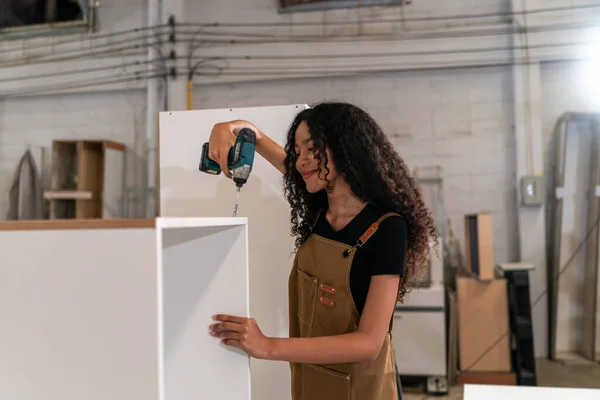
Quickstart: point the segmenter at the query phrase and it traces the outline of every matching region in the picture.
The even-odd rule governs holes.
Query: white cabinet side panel
[[[212,127],[217,123],[237,119],[243,119],[251,121],[279,144],[284,145],[288,129],[294,117],[305,105],[166,112],[160,114],[160,196],[161,217],[232,217],[236,191],[235,184],[222,175],[214,176],[202,173],[198,170],[203,143],[208,141]],[[238,216],[248,217],[249,225],[250,301],[251,316],[255,318],[266,336],[288,337],[287,281],[292,264],[293,239],[290,234],[289,207],[283,195],[282,174],[257,154],[252,173],[246,185],[241,189]],[[264,400],[284,400],[290,398],[290,373],[286,364],[252,359],[252,398]]]
[[[0,399],[29,400],[105,400],[158,399],[157,365],[156,274],[155,229],[0,231],[0,326]]]
[[[244,353],[220,344],[220,339],[210,336],[209,325],[216,322],[211,317],[216,314],[224,314],[247,317],[249,313],[247,275],[246,226],[166,229],[162,231],[163,252],[162,259],[162,316],[163,326],[162,335],[164,386],[164,400],[231,399],[250,400],[250,364],[248,356]]]
[[[600,398],[600,389],[576,388],[546,387],[519,386],[499,385],[482,385],[468,384],[464,386],[464,400],[478,400],[482,399],[491,400],[502,400],[506,399],[517,400],[526,400],[535,399],[556,400],[570,399],[585,400],[596,400]]]
[[[103,218],[120,218],[124,217],[123,212],[124,180],[124,164],[125,160],[123,151],[107,148],[106,150],[104,172],[104,187]]]
[[[441,309],[439,312],[433,311],[396,311],[394,315],[394,322],[392,334],[392,344],[396,354],[398,370],[401,375],[446,376],[446,367],[445,314]],[[418,335],[410,334],[418,331]]]

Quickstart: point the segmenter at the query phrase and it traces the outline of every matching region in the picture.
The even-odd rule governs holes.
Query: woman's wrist
[[[237,137],[239,133],[242,129],[250,129],[255,132],[257,142],[264,137],[264,133],[259,129],[255,126],[248,122],[243,120],[234,120],[227,123],[229,130]]]

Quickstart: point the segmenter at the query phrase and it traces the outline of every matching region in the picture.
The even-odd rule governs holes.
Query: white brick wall
[[[364,20],[375,20],[380,18],[421,17],[443,15],[455,15],[508,12],[510,2],[506,0],[466,0],[443,2],[436,0],[417,0],[403,9],[399,7],[372,7],[337,9],[320,12],[285,13],[279,14],[277,8],[278,0],[246,0],[242,2],[235,0],[206,0],[201,2],[197,1],[187,1],[188,20],[194,20],[194,16],[202,22],[227,21],[244,23],[249,22],[272,22],[276,21],[295,22],[326,22],[332,20],[346,19],[355,21]],[[403,26],[417,29],[442,27],[446,28],[453,25],[476,25],[481,23],[472,19],[452,20],[424,21],[416,22]],[[327,26],[320,32],[332,34],[337,34],[345,32],[356,32],[356,27]],[[293,27],[295,33],[315,33],[315,28],[299,27]],[[493,17],[486,20],[487,23],[500,21],[499,17]],[[287,28],[279,26],[280,31],[287,32]],[[384,30],[394,29],[390,24]],[[233,8],[237,12],[230,12]]]
[[[542,102],[542,117],[545,142],[546,147],[550,139],[555,123],[563,112],[600,112],[600,100],[597,95],[600,88],[600,81],[597,71],[590,70],[587,64],[582,62],[577,63],[560,62],[562,63],[546,63],[542,69],[542,98],[546,100]]]
[[[463,214],[489,210],[494,215],[495,255],[498,262],[512,261],[516,256],[516,217],[514,207],[514,147],[511,127],[512,115],[510,86],[511,72],[506,68],[489,68],[434,72],[418,72],[371,74],[358,77],[293,80],[286,81],[204,86],[195,91],[195,108],[239,107],[339,100],[355,103],[368,111],[380,122],[412,169],[421,166],[441,165],[444,171],[446,212],[451,219],[456,235],[463,242]]]
[[[462,215],[467,212],[492,211],[494,216],[496,256],[499,261],[509,261],[516,257],[516,219],[514,207],[514,145],[512,135],[511,75],[509,68],[467,69],[454,70],[367,74],[345,78],[329,78],[199,86],[196,90],[195,105],[202,108],[294,103],[336,99],[357,103],[372,113],[386,129],[411,167],[439,164],[444,167],[446,208],[458,236],[462,240]],[[78,137],[109,137],[139,149],[144,132],[144,92],[95,93],[77,95],[49,96],[17,100],[0,100],[0,219],[5,215],[6,191],[18,159],[27,146],[48,146],[53,138]],[[342,19],[351,22],[377,19],[385,12],[391,12],[393,18],[500,12],[509,10],[509,0],[465,0],[441,3],[436,0],[419,0],[404,10],[375,7],[358,10],[338,10],[310,13],[278,14],[275,0],[213,0],[200,2],[187,0],[185,6],[185,20],[189,22],[325,22]],[[106,0],[101,3],[100,33],[143,26],[146,20],[146,0]],[[388,25],[384,29],[390,32],[408,29],[412,32],[469,24],[484,29],[486,23],[498,23],[502,19],[491,18],[484,20],[445,21]],[[556,73],[543,75],[551,83],[544,89],[552,91],[545,106],[547,111],[556,114],[565,107],[564,99],[576,96],[572,89],[566,97]],[[378,46],[377,51],[414,49],[436,48],[436,40],[426,40],[400,48],[393,40]],[[285,44],[261,48],[260,54],[296,54],[301,45]],[[332,33],[332,27],[308,28],[296,25],[275,29],[283,33]],[[140,169],[131,167],[136,177],[131,184],[139,184]],[[42,73],[57,66],[36,67],[34,73]],[[546,7],[564,5],[564,1],[554,1]],[[0,75],[6,76],[7,71],[0,68]],[[234,4],[236,12],[227,11]],[[228,46],[228,51],[240,51]],[[361,25],[362,30],[371,28]]]
[[[0,98],[0,220],[5,218],[8,205],[8,191],[19,160],[27,148],[31,148],[47,184],[50,163],[49,147],[53,139],[110,139],[124,143],[128,146],[128,161],[127,170],[128,186],[132,189],[140,188],[145,166],[140,139],[145,135],[145,92],[133,89],[132,83],[126,83],[132,90],[113,92],[102,92],[102,85],[89,93],[39,96],[24,98]],[[78,36],[60,36],[22,41],[3,41],[0,45],[0,78],[5,79],[20,75],[33,76],[67,70],[84,70],[108,61],[100,60],[85,65],[86,58],[59,63],[46,63],[14,68],[2,68],[2,63],[42,55],[60,57],[73,50],[84,51],[90,48],[90,41],[85,41],[78,47]],[[139,27],[146,23],[146,0],[106,0],[101,2],[99,13],[99,24],[100,34]],[[0,84],[0,92],[21,88],[25,92],[48,85],[56,85],[55,81],[74,82],[97,79],[93,74],[80,74],[71,76],[66,75],[51,79],[24,80],[15,82],[5,81]],[[130,211],[135,216],[142,212],[140,201],[133,196]],[[72,40],[73,45],[61,45],[40,49],[42,43],[58,43]],[[126,62],[123,57],[117,57],[112,63]],[[122,40],[122,37],[112,37],[111,40]]]
[[[50,147],[52,140],[59,139],[109,139],[124,143],[128,146],[128,187],[135,188],[143,175],[144,162],[139,160],[143,154],[136,147],[136,137],[145,135],[145,123],[143,110],[146,104],[142,92],[135,91],[128,93],[99,93],[78,95],[52,96],[24,99],[9,99],[0,101],[0,219],[4,219],[8,205],[8,191],[19,160],[29,146],[36,156],[38,169],[42,168],[42,151]],[[45,159],[43,172],[46,179],[49,172],[49,158]],[[135,214],[140,212],[136,204],[130,211]],[[46,150],[45,158],[50,156],[50,152]]]

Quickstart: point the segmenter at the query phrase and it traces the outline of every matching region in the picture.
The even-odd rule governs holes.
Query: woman
[[[296,236],[296,254],[289,280],[290,338],[271,338],[264,336],[255,320],[229,315],[215,315],[217,322],[210,327],[211,335],[222,339],[224,344],[238,348],[255,358],[290,362],[292,377],[292,398],[308,400],[325,399],[393,400],[402,397],[391,340],[392,317],[397,301],[402,302],[407,289],[407,282],[422,270],[429,256],[429,242],[436,239],[432,218],[408,169],[376,122],[363,110],[347,103],[323,103],[300,112],[291,125],[284,149],[249,122],[240,120],[214,125],[209,142],[209,157],[219,162],[225,174],[232,178],[225,162],[239,129],[250,128],[257,133],[257,152],[283,173],[285,194],[291,206],[292,233]]]

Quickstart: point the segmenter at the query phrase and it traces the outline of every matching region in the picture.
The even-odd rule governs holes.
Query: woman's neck
[[[332,191],[327,193],[328,205],[328,212],[331,217],[335,219],[347,216],[353,216],[359,213],[364,207],[366,203],[355,195],[350,188],[345,182],[341,183],[339,182],[334,186]]]

